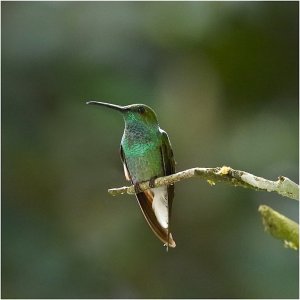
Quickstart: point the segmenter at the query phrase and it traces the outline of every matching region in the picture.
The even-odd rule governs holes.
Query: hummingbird
[[[176,244],[170,231],[170,222],[174,192],[174,185],[158,187],[154,187],[154,182],[156,178],[169,175],[175,173],[175,162],[173,152],[169,138],[166,132],[159,127],[158,121],[155,112],[148,106],[144,104],[134,104],[123,106],[107,103],[95,101],[88,101],[87,104],[103,106],[120,112],[123,116],[125,122],[125,126],[120,146],[120,154],[126,179],[134,185],[136,198],[144,216],[150,227],[156,236],[163,242],[165,246],[174,248]],[[143,191],[139,190],[139,183],[149,181],[150,189]]]

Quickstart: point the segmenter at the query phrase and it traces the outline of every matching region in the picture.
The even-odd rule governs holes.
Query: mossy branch
[[[282,196],[297,200],[299,200],[299,186],[288,178],[280,176],[277,181],[273,181],[258,177],[245,171],[235,170],[229,167],[223,166],[224,167],[208,168],[194,168],[179,172],[168,176],[157,178],[154,182],[154,187],[156,187],[173,184],[178,181],[190,178],[197,177],[207,180],[208,184],[214,185],[218,182],[224,182],[234,186],[239,186],[256,190],[261,191],[276,192]],[[109,193],[114,196],[126,193],[129,194],[135,194],[135,190],[133,185],[129,186],[114,188],[108,190]],[[139,183],[140,190],[143,191],[150,188],[149,183],[150,181]]]
[[[299,225],[293,221],[281,214],[269,207],[265,205],[261,205],[258,210],[262,217],[263,223],[267,232],[268,232],[274,237],[283,241],[285,246],[297,250],[299,247]]]

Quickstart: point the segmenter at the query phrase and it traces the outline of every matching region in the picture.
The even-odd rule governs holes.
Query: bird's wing
[[[123,150],[122,145],[120,145],[120,152],[121,160],[123,164],[123,167],[126,180],[130,181],[132,182],[130,174],[129,174],[125,159],[124,151]]]
[[[160,130],[162,135],[162,144],[160,149],[161,153],[165,176],[170,175],[175,173],[175,161],[170,141],[168,136],[166,132],[162,130]],[[174,185],[168,185],[167,187],[168,201],[168,220],[169,222],[167,230],[168,236],[170,235],[170,228],[171,218],[172,206],[174,195]]]
[[[175,242],[172,237],[172,236],[167,229],[162,227],[158,221],[153,209],[152,206],[154,195],[153,191],[150,189],[143,192],[136,194],[136,197],[143,214],[150,227],[157,237],[165,244],[171,247],[175,247],[176,246]],[[125,175],[126,179],[128,175],[130,181],[134,184],[131,177],[127,166],[125,157],[124,152],[122,146],[120,148],[121,159],[123,163]]]

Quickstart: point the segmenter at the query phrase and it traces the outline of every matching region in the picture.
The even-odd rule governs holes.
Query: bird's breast
[[[151,152],[155,152],[157,148],[157,145],[154,143],[150,141],[145,143],[144,142],[140,142],[128,143],[123,146],[125,154],[128,156],[126,157],[138,157],[151,154]]]
[[[148,180],[155,176],[163,176],[163,170],[161,158],[160,147],[152,143],[144,144],[138,143],[136,144],[132,144],[129,146],[122,145],[125,156],[126,163],[128,170],[133,182],[139,182]]]
[[[158,136],[159,132],[150,130],[145,128],[141,128],[138,130],[125,130],[122,139],[121,143],[125,153],[129,157],[136,157],[145,155],[155,151],[159,150],[160,144],[160,137]]]

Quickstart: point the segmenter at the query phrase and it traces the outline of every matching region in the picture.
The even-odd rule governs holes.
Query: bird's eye
[[[145,112],[145,108],[141,106],[138,108],[139,113],[144,114]]]

